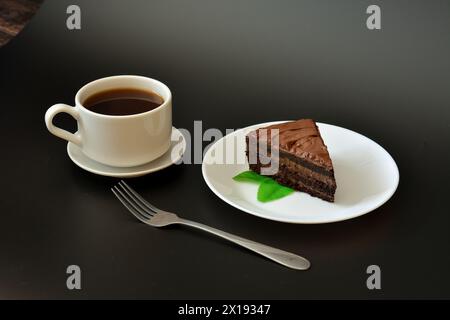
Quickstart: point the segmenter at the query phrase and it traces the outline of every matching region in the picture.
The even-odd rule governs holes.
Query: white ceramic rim
[[[77,91],[75,98],[75,104],[81,109],[88,114],[102,118],[115,119],[127,119],[141,117],[154,113],[166,107],[172,100],[172,94],[170,90],[167,85],[158,80],[151,78],[143,76],[135,75],[117,75],[115,76],[110,76],[94,80],[86,84]],[[84,107],[80,100],[80,96],[84,94],[86,90],[101,83],[102,82],[118,80],[124,80],[127,78],[133,78],[152,82],[161,88],[167,98],[163,97],[164,103],[154,109],[141,113],[134,114],[130,115],[107,115],[94,112]],[[132,88],[136,86],[131,85],[126,88]],[[160,91],[155,93],[161,95]],[[125,87],[124,85],[119,87]]]

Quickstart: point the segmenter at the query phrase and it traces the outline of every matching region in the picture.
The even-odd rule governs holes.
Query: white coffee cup
[[[172,100],[171,93],[168,87],[159,81],[147,77],[128,75],[122,75],[98,79],[85,85],[76,94],[74,107],[64,104],[56,104],[49,108],[45,115],[45,122],[48,129],[54,135],[77,145],[86,156],[100,163],[117,167],[126,167],[135,166],[147,163],[159,157],[168,151],[171,143],[172,121]],[[99,92],[118,88],[132,88],[155,92],[163,98],[164,103],[152,110],[142,113],[120,116],[107,115],[94,112],[85,108],[82,103],[89,97]],[[71,133],[54,125],[52,121],[55,115],[62,112],[67,113],[77,120],[78,129],[77,133]]]

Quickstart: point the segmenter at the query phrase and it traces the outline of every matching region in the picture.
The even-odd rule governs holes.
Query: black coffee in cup
[[[98,92],[88,97],[83,103],[84,107],[94,112],[106,115],[119,116],[123,116],[143,113],[155,109],[164,103],[163,98],[155,92],[147,90],[143,90],[132,88],[117,88]]]

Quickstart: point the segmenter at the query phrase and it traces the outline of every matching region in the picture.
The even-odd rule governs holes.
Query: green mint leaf
[[[271,179],[266,179],[260,184],[257,195],[257,199],[262,202],[267,202],[279,199],[284,197],[294,192],[294,190],[290,188],[283,186],[279,184],[275,181]]]
[[[279,199],[284,197],[294,192],[294,190],[288,187],[283,186],[279,184],[274,180],[270,177],[261,175],[253,171],[250,170],[242,172],[234,177],[233,176],[233,180],[241,182],[251,182],[259,184],[257,199],[262,202],[267,202]]]
[[[270,178],[268,178],[258,174],[256,172],[249,170],[250,171],[246,171],[242,172],[234,177],[233,176],[233,180],[241,182],[251,182],[260,183]]]

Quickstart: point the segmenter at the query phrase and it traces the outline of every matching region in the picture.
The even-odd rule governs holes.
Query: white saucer
[[[239,130],[225,136],[207,150],[202,167],[202,173],[207,184],[217,196],[232,206],[249,213],[264,218],[284,222],[309,224],[334,222],[354,218],[374,210],[383,204],[394,194],[399,182],[399,173],[396,163],[386,150],[370,139],[362,135],[347,129],[327,124],[318,123],[321,134],[328,148],[333,163],[337,185],[334,203],[330,203],[301,192],[296,192],[286,197],[272,202],[262,203],[257,200],[257,184],[233,181],[232,177],[243,171],[248,170],[248,164],[210,164],[215,154],[220,153],[232,138],[235,142],[237,137],[244,135],[257,128],[280,122],[273,122],[256,125]],[[245,144],[237,144],[236,152],[245,153]]]
[[[86,156],[77,145],[69,142],[67,146],[67,151],[70,158],[76,165],[85,170],[98,175],[122,178],[138,177],[153,172],[163,169],[179,161],[182,157],[186,149],[186,140],[182,133],[174,127],[172,127],[172,138],[171,136],[172,143],[168,151],[160,157],[148,163],[138,166],[121,168],[123,167],[114,167],[102,164],[95,161]],[[172,155],[172,153],[178,151],[176,155]]]

